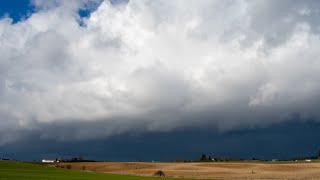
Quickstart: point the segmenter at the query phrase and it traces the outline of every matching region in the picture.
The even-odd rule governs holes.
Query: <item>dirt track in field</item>
[[[227,163],[154,163],[132,162],[125,163],[119,162],[95,162],[91,163],[70,163],[73,169],[81,170],[84,165],[87,171],[102,172],[109,173],[142,176],[153,176],[157,170],[161,170],[165,173],[166,177],[187,178],[212,179],[284,179],[292,180],[311,179],[320,179],[320,162],[290,163],[231,163],[233,162]]]

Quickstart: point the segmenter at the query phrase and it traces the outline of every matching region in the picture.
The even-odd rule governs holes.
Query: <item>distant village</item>
[[[271,162],[282,161],[302,161],[309,162],[313,161],[318,160],[320,159],[320,151],[319,149],[317,156],[303,156],[291,158],[283,159],[262,159],[252,158],[248,159],[236,158],[227,157],[209,156],[205,155],[207,154],[203,154],[197,159],[192,159],[178,158],[170,162],[222,162],[243,161],[267,161]],[[49,163],[70,162],[97,162],[99,161],[86,159],[82,156],[78,156],[80,157],[66,158],[46,159],[46,158],[39,160],[33,160],[33,162],[38,163]],[[7,158],[0,158],[0,161],[15,161],[15,160]],[[138,162],[142,162],[141,160],[137,160]],[[153,162],[159,162],[157,161],[150,161]]]
[[[313,161],[318,160],[320,159],[320,153],[319,156],[304,156],[286,159],[258,159],[254,158],[248,159],[234,158],[226,157],[222,157],[208,156],[204,154],[202,154],[199,159],[193,160],[190,159],[178,158],[170,162],[223,162],[242,161],[266,161],[270,162],[285,161],[302,161],[309,162]],[[98,162],[94,160],[87,160],[80,156],[81,157],[77,157],[68,159],[58,158],[54,160],[50,159],[42,159],[41,162],[43,163],[47,163],[66,162]],[[150,162],[159,162],[154,160]],[[141,161],[139,160],[139,162],[143,162]]]
[[[42,159],[41,162],[44,163],[48,163],[63,162],[97,162],[94,160],[87,160],[85,159],[81,156],[77,157],[76,157],[68,159],[60,158],[56,158],[55,160],[49,159]]]

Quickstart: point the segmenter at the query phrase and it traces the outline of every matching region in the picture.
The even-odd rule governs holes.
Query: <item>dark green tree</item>
[[[202,154],[200,158],[200,161],[206,161],[207,160],[207,156],[204,154]]]

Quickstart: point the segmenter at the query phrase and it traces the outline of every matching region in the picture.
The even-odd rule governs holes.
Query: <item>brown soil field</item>
[[[72,169],[81,170],[84,165],[86,171],[102,172],[104,173],[121,174],[139,176],[153,176],[156,171],[161,170],[165,173],[166,177],[185,178],[210,179],[278,179],[294,180],[311,179],[320,179],[320,162],[303,162],[281,163],[276,163],[240,162],[214,163],[216,162],[208,163],[169,163],[125,162],[92,162],[88,163],[69,163],[72,167]]]

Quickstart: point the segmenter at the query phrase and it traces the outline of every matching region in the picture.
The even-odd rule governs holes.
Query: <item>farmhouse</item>
[[[47,163],[54,163],[56,161],[52,160],[48,160],[44,159],[40,162]]]

